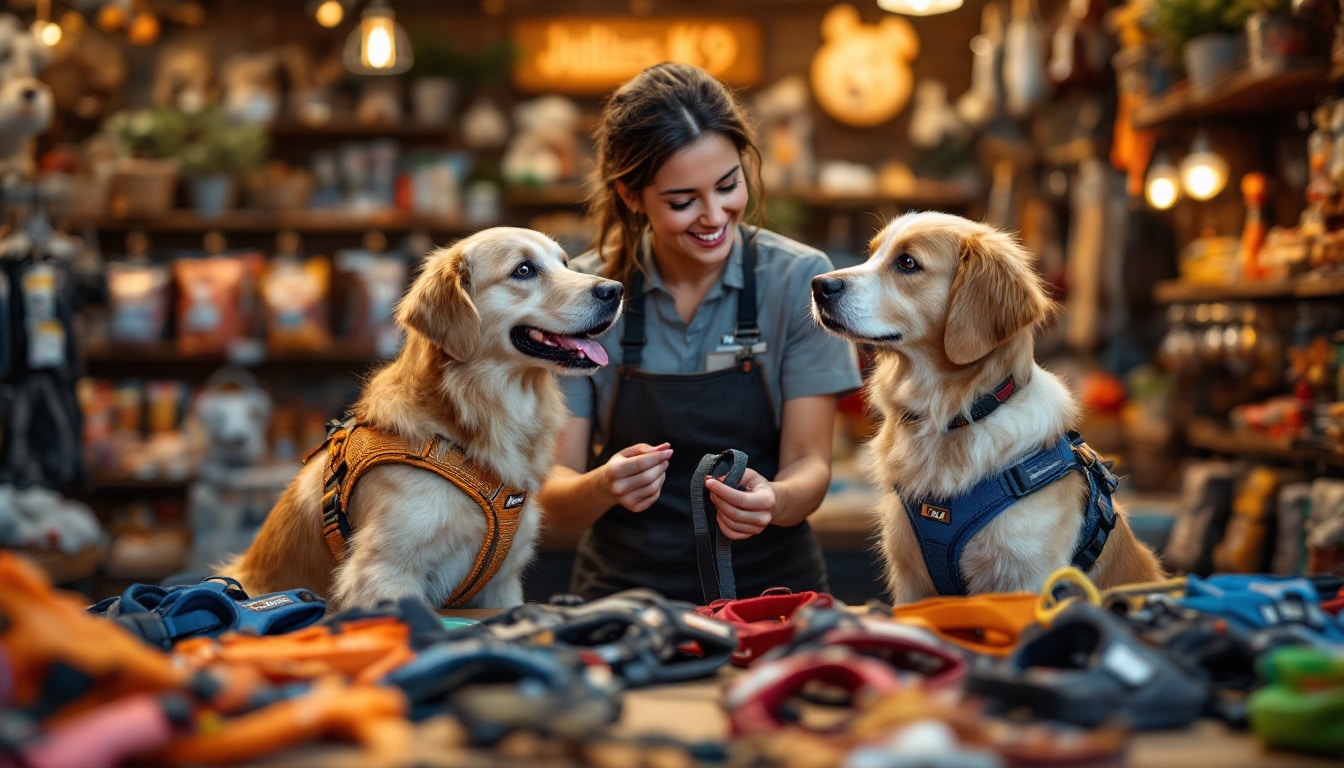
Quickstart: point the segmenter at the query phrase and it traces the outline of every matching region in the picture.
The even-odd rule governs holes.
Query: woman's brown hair
[[[620,198],[615,186],[618,180],[635,194],[649,185],[660,168],[672,155],[709,134],[720,134],[732,142],[742,157],[744,176],[753,201],[746,217],[756,224],[761,218],[763,189],[760,180],[760,152],[744,107],[724,84],[698,67],[674,63],[663,63],[649,67],[614,91],[606,100],[595,134],[596,163],[588,181],[587,206],[597,225],[596,249],[602,261],[605,275],[628,283],[634,268],[638,268],[638,250],[644,227],[643,217],[630,210]]]

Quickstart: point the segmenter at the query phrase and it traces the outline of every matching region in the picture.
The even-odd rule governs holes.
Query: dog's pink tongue
[[[560,346],[564,348],[582,351],[587,358],[601,366],[608,365],[608,356],[604,348],[598,342],[586,338],[562,336],[558,338]]]

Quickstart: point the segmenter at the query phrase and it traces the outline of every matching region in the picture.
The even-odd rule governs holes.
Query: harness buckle
[[[1023,476],[1021,464],[1015,464],[1006,471],[1003,476],[1009,491],[1013,496],[1019,498],[1027,494],[1031,487],[1028,479]]]

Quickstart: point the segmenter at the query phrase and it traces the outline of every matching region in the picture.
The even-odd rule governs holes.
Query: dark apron
[[[703,456],[733,448],[747,453],[750,467],[769,480],[778,472],[779,432],[761,369],[748,355],[733,368],[691,375],[653,374],[638,370],[644,343],[644,295],[642,274],[636,272],[629,292],[622,361],[602,452],[590,462],[589,469],[602,465],[622,448],[641,442],[653,445],[669,442],[674,451],[658,501],[638,514],[618,505],[608,510],[579,540],[570,591],[589,600],[633,587],[651,587],[669,598],[703,604],[690,504],[690,480]],[[739,597],[757,596],[767,588],[783,586],[797,591],[829,591],[824,560],[818,543],[807,521],[792,527],[771,526],[749,539],[732,542],[732,556]],[[744,232],[743,287],[739,297],[736,342],[748,348],[757,338],[754,246]],[[719,536],[715,510],[706,503],[710,529]]]

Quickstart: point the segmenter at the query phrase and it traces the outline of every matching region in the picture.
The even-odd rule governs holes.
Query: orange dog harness
[[[396,463],[432,471],[459,488],[480,507],[486,523],[486,532],[472,568],[459,586],[444,602],[444,608],[461,606],[476,595],[498,570],[509,552],[527,496],[525,491],[507,488],[496,475],[469,461],[459,447],[441,437],[432,438],[418,450],[399,436],[351,421],[334,427],[324,444],[327,448],[327,465],[324,471],[323,533],[332,555],[339,563],[352,530],[345,510],[356,483],[366,470],[377,465]],[[308,458],[322,449],[320,445]]]

